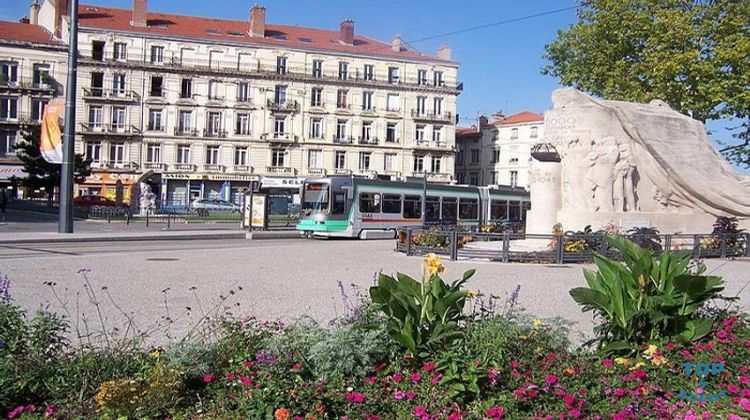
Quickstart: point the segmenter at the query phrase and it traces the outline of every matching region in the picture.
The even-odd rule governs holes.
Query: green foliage
[[[690,253],[676,253],[664,252],[656,259],[653,252],[623,238],[612,236],[607,241],[621,253],[624,263],[620,263],[597,254],[594,259],[599,271],[583,270],[589,287],[573,288],[569,294],[582,306],[584,311],[592,310],[603,319],[603,323],[595,328],[599,345],[605,352],[618,352],[631,351],[644,343],[665,339],[688,341],[700,339],[708,333],[712,325],[711,319],[696,317],[696,312],[709,301],[720,297],[719,292],[724,289],[721,277],[703,275],[704,267],[696,275],[690,272]]]
[[[450,244],[449,235],[437,228],[432,228],[419,234],[414,235],[412,239],[414,245],[429,248],[447,248]]]
[[[378,285],[370,288],[370,295],[375,309],[383,312],[387,317],[388,334],[398,343],[414,355],[423,357],[449,344],[461,336],[458,324],[462,317],[462,311],[468,294],[467,290],[461,290],[461,286],[474,274],[474,270],[469,270],[459,279],[448,285],[435,273],[419,282],[402,273],[397,273],[396,278],[383,274],[378,277]]]
[[[582,0],[578,9],[578,21],[568,29],[558,31],[556,39],[546,46],[545,58],[551,62],[542,69],[542,73],[559,78],[561,83],[608,99],[647,102],[653,99],[663,99],[674,109],[702,121],[725,118],[745,120],[737,138],[746,142],[750,109],[750,98],[747,88],[750,83],[750,29],[747,24],[750,19],[750,3],[745,0],[689,1],[673,0]],[[748,165],[747,142],[744,148],[733,149],[735,161]]]
[[[728,249],[737,251],[743,249],[746,245],[746,237],[744,236],[745,230],[739,227],[737,218],[721,216],[716,219],[713,225],[712,235],[718,242],[723,240],[726,241],[727,247]]]
[[[636,243],[639,246],[654,251],[658,251],[662,250],[661,239],[659,232],[656,228],[648,227],[635,227],[628,230],[626,233],[629,240]]]

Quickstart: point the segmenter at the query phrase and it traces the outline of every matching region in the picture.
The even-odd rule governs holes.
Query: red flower
[[[607,368],[609,368],[613,367],[614,363],[613,362],[611,359],[604,359],[602,362],[603,366]]]
[[[373,371],[379,372],[383,370],[387,367],[387,364],[385,363],[381,363],[377,365],[373,368],[375,370]]]
[[[563,401],[564,401],[567,408],[572,408],[574,403],[575,399],[573,395],[568,394],[563,397]]]
[[[243,386],[248,387],[252,386],[252,382],[251,379],[245,376],[240,376],[240,381]]]
[[[354,402],[359,404],[364,402],[365,400],[365,395],[357,392],[350,392],[343,395],[346,400]]]
[[[576,409],[573,409],[568,412],[569,417],[578,418],[581,416],[581,412],[580,411]]]
[[[492,407],[488,409],[487,409],[485,414],[488,418],[493,419],[500,419],[504,418],[505,414],[505,409],[502,407]]]
[[[415,407],[413,411],[414,416],[419,417],[427,416],[427,412],[426,408],[422,405],[418,405],[420,406]]]
[[[396,373],[392,375],[392,379],[395,383],[399,383],[401,382],[403,378],[402,374],[397,372],[398,373]]]
[[[302,369],[302,365],[299,363],[295,363],[292,368],[291,370],[294,371],[301,371]]]
[[[410,376],[409,380],[414,383],[416,384],[422,381],[422,377],[419,373],[415,373],[411,375]]]
[[[667,350],[671,351],[675,349],[676,347],[676,346],[673,342],[669,342],[664,346]]]
[[[731,394],[735,394],[739,392],[740,390],[738,386],[733,384],[731,384],[727,387],[727,391]]]
[[[750,400],[743,398],[744,399],[740,399],[739,404],[745,411],[750,412]]]
[[[253,366],[254,365],[252,361],[245,361],[243,364],[244,367],[248,369],[251,369]]]
[[[626,395],[627,394],[627,390],[623,388],[619,388],[615,390],[615,395],[618,397],[622,397]]]
[[[206,374],[203,376],[203,380],[205,383],[209,383],[213,381],[214,377],[212,374]]]
[[[545,383],[549,386],[553,385],[558,382],[558,379],[556,375],[548,375],[545,379]]]
[[[437,366],[434,364],[428,362],[423,364],[422,370],[426,372],[430,372],[437,369]]]
[[[410,401],[414,399],[417,395],[415,392],[409,391],[405,393],[406,399]]]
[[[443,376],[443,375],[439,373],[435,373],[432,378],[431,381],[432,384],[435,385],[439,384]]]

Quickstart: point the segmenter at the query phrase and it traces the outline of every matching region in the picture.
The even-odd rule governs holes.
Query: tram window
[[[360,193],[360,213],[380,213],[380,201],[381,197],[379,193]]]
[[[457,198],[453,197],[442,197],[442,219],[446,221],[451,221],[455,222],[457,219],[457,212],[458,202]]]
[[[332,214],[344,214],[346,207],[346,192],[335,192],[333,196]]]
[[[382,213],[401,214],[401,196],[392,194],[383,194]]]
[[[512,201],[510,202],[509,213],[509,217],[507,217],[511,220],[520,220],[521,218],[521,202],[519,201]]]
[[[440,201],[439,197],[429,196],[428,195],[426,203],[426,215],[425,219],[429,221],[435,221],[440,219]]]
[[[507,200],[492,200],[491,204],[490,215],[490,220],[502,220],[507,218]]]
[[[404,218],[411,219],[421,219],[421,196],[407,195],[404,198],[404,203],[403,214]]]
[[[473,199],[463,199],[463,198],[459,200],[459,219],[478,219],[478,207],[477,200]]]

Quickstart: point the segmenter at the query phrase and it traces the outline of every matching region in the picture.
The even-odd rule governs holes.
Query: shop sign
[[[261,182],[262,188],[287,188],[298,189],[303,185],[305,178],[272,178],[262,177]]]

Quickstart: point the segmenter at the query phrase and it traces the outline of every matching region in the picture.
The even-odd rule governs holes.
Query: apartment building
[[[17,194],[18,180],[27,176],[20,161],[16,156],[16,146],[22,138],[22,127],[40,123],[44,106],[54,97],[63,93],[62,86],[59,81],[64,80],[66,72],[66,48],[42,27],[25,22],[0,22],[0,187],[12,188],[11,194]],[[38,11],[39,6],[35,5],[31,12]],[[32,13],[30,19],[36,19],[37,15]]]
[[[445,45],[432,57],[409,49],[397,34],[389,44],[355,34],[353,20],[342,21],[337,31],[267,24],[265,7],[254,5],[246,22],[148,12],[146,0],[134,0],[132,10],[85,5],[79,7],[79,51],[76,151],[91,159],[97,172],[78,191],[105,194],[117,178],[126,185],[147,181],[166,203],[187,202],[198,197],[218,197],[236,201],[255,179],[269,185],[296,185],[303,177],[340,174],[387,178],[426,176],[433,182],[451,182],[454,172],[456,99],[462,88],[457,79],[458,64],[450,59],[450,49]],[[45,0],[39,13],[39,24],[65,41],[67,0]]]
[[[531,157],[531,149],[535,144],[543,142],[544,119],[542,115],[533,112],[525,111],[507,117],[499,113],[493,114],[491,121],[484,117],[479,117],[478,124],[470,127],[461,127],[456,129],[456,179],[458,183],[473,185],[505,185],[529,188],[529,168]]]

